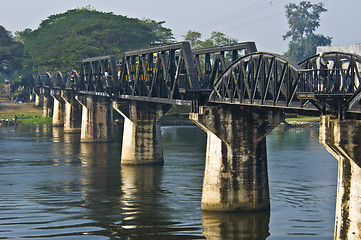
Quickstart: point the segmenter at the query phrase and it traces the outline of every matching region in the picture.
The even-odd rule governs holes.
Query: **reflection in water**
[[[332,239],[336,192],[337,162],[318,144],[317,129],[297,129],[277,128],[267,138],[271,202],[271,214],[264,213],[246,214],[225,214],[202,212],[200,206],[204,166],[206,134],[196,127],[162,127],[162,134],[165,162],[164,166],[120,166],[121,137],[117,136],[115,143],[79,143],[80,134],[64,134],[61,128],[41,127],[6,127],[0,127],[0,238],[71,239],[185,239],[299,239]]]
[[[270,214],[266,212],[248,213],[214,213],[206,211],[202,211],[203,234],[207,239],[212,240],[225,240],[223,239],[232,240],[246,239],[249,240],[264,240],[270,235],[269,228]]]
[[[132,236],[141,236],[145,234],[149,234],[148,230],[154,229],[154,225],[165,223],[167,219],[162,219],[162,215],[160,213],[159,203],[158,199],[160,196],[160,186],[162,174],[162,166],[121,166],[121,173],[122,185],[121,187],[123,194],[120,199],[122,207],[123,220],[122,221],[121,227],[128,230],[135,229],[139,229],[132,234]]]
[[[122,194],[121,189],[120,168],[120,164],[117,153],[115,154],[111,144],[107,143],[81,143],[79,157],[81,164],[80,173],[81,171],[80,187],[82,201],[81,206],[85,210],[84,214],[86,218],[96,222],[102,228],[102,232],[99,228],[96,232],[87,232],[87,235],[118,235],[115,224],[113,223],[119,221],[121,214],[121,207],[119,203],[119,199]]]

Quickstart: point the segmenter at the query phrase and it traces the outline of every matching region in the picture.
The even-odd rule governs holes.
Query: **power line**
[[[262,18],[254,20],[243,22],[239,24],[238,24],[235,26],[224,29],[225,30],[230,30],[243,26],[248,25],[246,26],[252,25],[257,23],[262,22],[275,18],[280,17],[283,12],[279,12],[272,14]]]
[[[198,26],[196,29],[200,29],[201,30],[209,28],[214,28],[218,26],[222,26],[235,21],[238,21],[240,18],[253,16],[257,16],[261,10],[267,9],[268,12],[273,8],[277,7],[278,4],[287,0],[275,0],[271,1],[269,0],[265,0],[263,1],[262,1],[245,8],[229,14],[220,18],[213,20]]]
[[[253,24],[268,20],[277,17],[276,14],[269,15],[266,17],[262,17],[265,15],[259,15],[263,10],[267,9],[267,12],[277,7],[281,3],[288,0],[264,0],[259,2],[258,2],[249,6],[236,11],[219,18],[212,20],[197,26],[197,27],[193,28],[198,31],[205,31],[208,29],[212,29],[221,27],[225,30],[231,29],[247,24]],[[238,24],[234,27],[229,27],[230,24],[236,21],[243,21],[245,19],[249,21]],[[253,20],[249,20],[254,16],[257,16]],[[277,15],[281,14],[277,12]],[[223,28],[227,26],[229,28]]]
[[[257,3],[245,8],[229,14],[217,19],[215,19],[200,25],[196,27],[198,29],[207,28],[207,27],[216,25],[222,23],[222,22],[232,20],[230,19],[238,18],[238,16],[242,15],[246,15],[253,11],[258,9],[262,9],[267,3],[266,2],[268,1],[265,0],[264,1]]]

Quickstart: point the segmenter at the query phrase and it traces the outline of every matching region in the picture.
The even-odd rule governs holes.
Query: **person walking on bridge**
[[[316,67],[317,65],[319,79],[318,80],[318,91],[324,91],[324,86],[326,83],[327,79],[328,61],[326,61],[324,57],[324,53],[322,51],[319,55],[319,56],[316,61]]]

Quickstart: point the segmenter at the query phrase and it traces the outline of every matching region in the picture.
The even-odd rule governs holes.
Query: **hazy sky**
[[[202,33],[203,38],[209,37],[212,31],[220,31],[233,38],[237,38],[239,42],[254,41],[259,51],[267,51],[281,54],[286,51],[288,42],[283,40],[282,37],[288,29],[284,5],[290,2],[299,3],[301,0],[0,0],[1,5],[0,12],[0,24],[13,33],[24,30],[26,28],[36,29],[42,21],[51,15],[66,12],[67,10],[90,5],[97,10],[141,19],[146,18],[165,22],[164,26],[172,29],[177,41],[181,41],[188,30],[198,31]],[[321,26],[316,32],[333,38],[332,45],[337,46],[361,43],[361,36],[359,15],[361,10],[361,0],[321,0],[317,1],[311,0],[312,3],[323,2],[328,11],[321,14]]]

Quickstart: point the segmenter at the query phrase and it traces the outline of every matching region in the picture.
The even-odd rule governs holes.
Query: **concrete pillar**
[[[338,173],[337,194],[335,220],[335,230],[334,239],[337,240],[361,239],[361,136],[361,120],[343,120],[333,119],[330,115],[321,116],[320,127],[319,141],[338,161]]]
[[[203,185],[201,208],[205,210],[216,211],[250,211],[269,210],[270,206],[268,176],[267,165],[266,136],[284,119],[284,113],[280,111],[276,110],[243,109],[239,106],[223,105],[224,106],[201,107],[199,113],[194,113],[190,114],[190,119],[203,129],[207,134],[206,162]]]
[[[65,102],[64,105],[65,103],[64,112],[65,110],[64,119],[64,132],[67,133],[80,133],[81,131],[82,115],[82,107],[80,103],[76,100],[75,95],[71,89],[70,91],[64,90],[66,91],[62,91],[62,95],[61,95]]]
[[[155,103],[132,101],[134,102],[114,102],[114,108],[125,118],[124,122],[123,137],[121,161],[122,164],[131,164],[135,165],[142,164],[164,164],[160,125],[159,121],[162,116],[170,109],[171,105]]]
[[[61,96],[61,90],[51,90],[51,96],[52,96],[54,100],[53,113],[52,125],[55,127],[60,127],[64,126],[65,105],[65,103],[62,97]]]
[[[114,133],[113,126],[113,121],[112,102],[110,98],[98,96],[76,96],[76,99],[81,103],[82,107],[82,113],[81,136],[81,142],[108,142],[113,140]]]
[[[48,117],[52,116],[52,115],[54,100],[50,93],[50,89],[46,88],[41,88],[40,91],[41,97],[42,95],[43,105],[43,117]]]
[[[42,106],[43,102],[42,95],[40,93],[40,89],[38,88],[34,88],[35,100],[35,106]]]
[[[32,102],[30,101],[35,101],[35,93],[33,88],[29,87],[25,88],[27,89],[27,93],[29,94],[28,102],[29,101]]]

